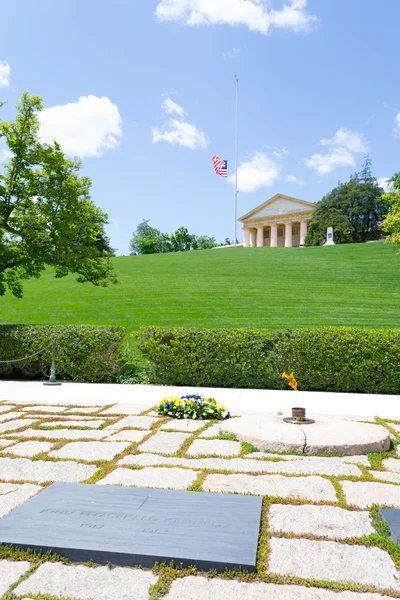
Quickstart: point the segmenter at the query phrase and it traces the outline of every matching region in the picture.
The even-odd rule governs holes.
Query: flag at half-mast
[[[227,177],[228,176],[227,167],[227,161],[225,160],[220,159],[218,156],[214,156],[212,159],[214,166],[215,171],[217,175],[219,175],[223,177]]]

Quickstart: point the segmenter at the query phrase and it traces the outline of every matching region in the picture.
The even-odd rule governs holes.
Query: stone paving
[[[81,565],[30,561],[29,556],[14,560],[0,550],[0,600],[25,600],[40,597],[86,600],[201,600],[209,598],[215,600],[369,600],[400,598],[399,555],[378,523],[377,506],[400,507],[400,459],[396,446],[400,438],[400,424],[380,421],[378,427],[398,432],[391,449],[382,456],[378,454],[347,456],[310,456],[300,453],[263,452],[229,436],[220,434],[220,426],[211,422],[178,421],[157,416],[155,412],[141,405],[119,404],[87,407],[70,405],[52,406],[2,402],[0,408],[0,518],[54,482],[83,482],[88,484],[133,486],[224,493],[262,495],[265,499],[256,575],[207,576],[201,573],[179,573],[175,571]]]

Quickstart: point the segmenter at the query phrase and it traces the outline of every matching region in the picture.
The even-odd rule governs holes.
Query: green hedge
[[[57,340],[56,373],[58,379],[65,379],[74,381],[97,382],[108,382],[117,380],[121,369],[121,363],[126,351],[125,330],[121,327],[73,326],[50,326],[0,325],[0,361],[18,359],[32,354],[46,347],[44,352],[36,356],[21,362],[6,364],[0,364],[0,378],[18,378],[39,379],[48,376],[50,370],[53,340]]]
[[[299,390],[400,394],[400,330],[367,330],[351,328],[329,328],[278,330],[224,329],[194,329],[145,327],[138,332],[137,339],[140,350],[149,361],[147,373],[150,382],[155,384],[268,389],[289,389],[281,376],[283,372],[293,372],[299,384]]]

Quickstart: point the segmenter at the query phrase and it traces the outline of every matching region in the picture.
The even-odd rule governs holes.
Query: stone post
[[[250,233],[249,229],[245,228],[244,229],[244,247],[249,247],[250,243]]]
[[[273,225],[271,225],[271,247],[277,247],[277,225],[275,224]]]
[[[285,247],[292,247],[292,223],[286,223],[285,228]]]
[[[305,242],[305,238],[307,234],[307,222],[305,221],[300,223],[300,246],[304,246]]]
[[[263,247],[264,245],[264,231],[263,227],[258,227],[257,230],[257,247]]]

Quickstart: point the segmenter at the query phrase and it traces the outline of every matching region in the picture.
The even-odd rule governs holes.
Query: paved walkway
[[[335,457],[270,454],[256,451],[249,445],[219,434],[218,426],[211,423],[168,420],[157,416],[151,409],[150,394],[160,400],[159,388],[148,390],[142,386],[79,386],[79,393],[70,395],[78,386],[70,385],[49,389],[36,385],[1,383],[0,391],[0,516],[4,515],[55,481],[80,482],[96,485],[120,485],[258,495],[264,496],[263,515],[256,575],[232,573],[225,577],[167,569],[147,570],[66,564],[20,555],[13,557],[0,550],[0,599],[33,598],[41,595],[54,599],[73,597],[79,600],[201,600],[205,599],[222,600],[375,600],[400,597],[400,550],[390,540],[377,512],[378,506],[400,507],[400,461],[395,444],[386,455]],[[270,394],[290,404],[294,393],[257,392],[249,401],[252,408]],[[381,423],[397,442],[400,426],[388,420]],[[350,413],[363,413],[359,400],[354,398]],[[234,391],[238,405],[249,391]],[[326,395],[318,394],[320,404],[324,404]]]

